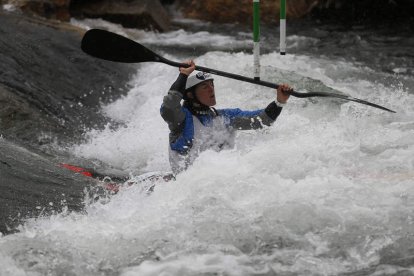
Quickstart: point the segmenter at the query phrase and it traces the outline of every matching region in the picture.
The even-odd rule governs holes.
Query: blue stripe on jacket
[[[220,117],[221,116],[225,117],[226,121],[226,125],[231,126],[233,123],[234,119],[241,117],[254,117],[259,115],[263,110],[263,109],[256,110],[252,111],[244,111],[238,108],[234,108],[236,109],[221,109],[217,110],[217,111]]]
[[[191,112],[186,108],[182,106],[182,110],[185,114],[184,126],[182,134],[173,142],[170,145],[171,149],[180,153],[181,154],[186,154],[191,148],[193,144],[194,134],[194,127],[193,116]],[[226,126],[231,126],[234,119],[241,117],[251,117],[258,116],[263,110],[263,109],[251,111],[243,111],[238,108],[234,109],[221,109],[217,111],[220,116],[224,117]],[[207,115],[201,115],[197,117],[203,125],[207,127],[212,121],[213,116]]]
[[[191,112],[186,108],[183,107],[182,110],[185,114],[184,127],[182,134],[180,135],[178,139],[170,144],[171,149],[176,151],[180,153],[181,154],[186,154],[191,147],[192,147],[194,135],[194,129],[193,116]]]

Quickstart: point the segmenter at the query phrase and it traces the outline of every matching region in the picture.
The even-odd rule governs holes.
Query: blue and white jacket
[[[252,111],[243,111],[239,109],[204,109],[198,112],[191,108],[181,105],[181,101],[183,98],[187,76],[181,73],[164,98],[160,111],[163,118],[168,124],[170,130],[169,143],[169,158],[172,171],[176,174],[185,169],[194,162],[194,161],[201,152],[208,149],[219,150],[234,147],[235,130],[261,129],[264,125],[270,126],[280,114],[282,107],[277,106],[275,102],[270,103],[266,108]]]

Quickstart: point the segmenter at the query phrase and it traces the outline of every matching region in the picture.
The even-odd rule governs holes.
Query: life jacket
[[[227,111],[222,109],[218,116],[208,115],[200,115],[196,116],[191,113],[187,108],[183,107],[182,109],[185,114],[184,126],[183,131],[180,137],[174,141],[170,143],[169,152],[169,159],[172,171],[176,174],[191,165],[201,152],[209,149],[217,151],[234,147],[235,139],[235,131],[231,126],[231,121]]]

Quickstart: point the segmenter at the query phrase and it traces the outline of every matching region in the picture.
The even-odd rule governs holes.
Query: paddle
[[[102,59],[110,61],[128,63],[153,62],[159,62],[178,67],[189,67],[189,65],[172,61],[158,55],[142,45],[134,41],[122,36],[108,31],[97,29],[92,29],[86,32],[82,40],[81,47],[84,52],[92,56]],[[292,96],[300,98],[317,97],[328,97],[339,98],[344,100],[356,102],[384,110],[395,113],[394,111],[379,105],[363,100],[345,95],[335,93],[317,92],[302,93],[300,92],[293,91],[289,92]],[[267,87],[277,89],[279,85],[278,84],[246,77],[235,74],[200,66],[195,66],[196,70],[210,73]]]

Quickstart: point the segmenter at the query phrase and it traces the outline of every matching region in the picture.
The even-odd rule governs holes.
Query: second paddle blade
[[[81,49],[86,53],[92,56],[102,59],[117,62],[129,63],[150,62],[160,62],[162,58],[140,44],[123,36],[103,30],[97,29],[91,29],[85,33],[81,43]]]

